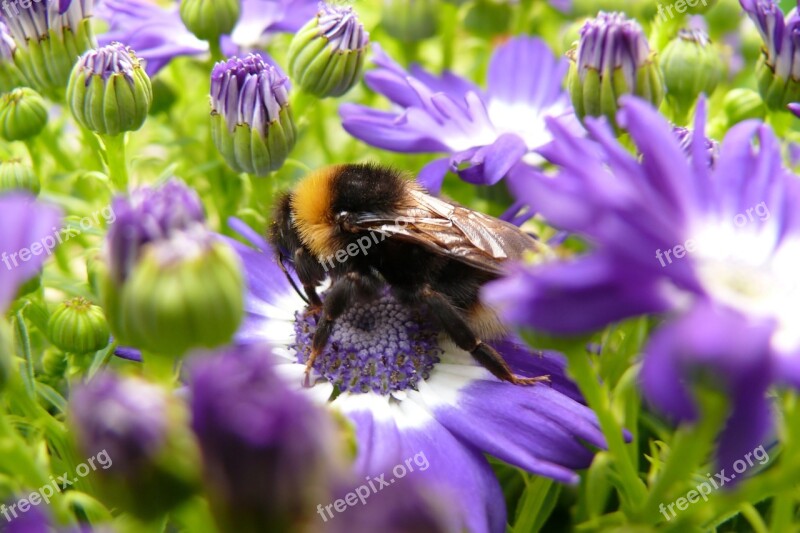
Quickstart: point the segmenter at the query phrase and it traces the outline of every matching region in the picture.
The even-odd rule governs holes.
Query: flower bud
[[[58,387],[59,382],[64,379],[69,363],[67,356],[64,352],[57,350],[52,350],[45,352],[42,361],[42,371],[43,375],[39,376],[40,380],[54,387]]]
[[[187,416],[181,403],[161,388],[138,378],[122,378],[110,373],[100,373],[84,385],[76,388],[70,401],[69,418],[83,456],[95,458],[98,466],[94,473],[104,489],[98,493],[109,503],[146,520],[151,520],[168,512],[193,494],[197,481],[196,464],[197,452],[186,430]]]
[[[753,90],[741,88],[737,88],[729,91],[725,96],[723,100],[723,108],[728,121],[728,125],[731,126],[739,122],[750,119],[754,119],[763,120],[766,115],[766,108],[759,94]]]
[[[118,42],[86,52],[76,64],[69,79],[67,90],[67,100],[73,115],[78,122],[88,129],[97,133],[111,136],[141,128],[147,116],[153,98],[151,82],[134,51]]]
[[[40,181],[38,177],[30,166],[22,162],[18,159],[12,159],[0,163],[0,191],[19,190],[27,191],[35,195],[39,194],[41,186]]]
[[[81,355],[96,352],[107,346],[110,339],[109,327],[104,314],[101,308],[92,304],[87,300],[81,297],[76,297],[61,304],[50,317],[48,324],[48,337],[54,345],[64,352]]]
[[[200,347],[212,348],[229,342],[241,322],[244,306],[244,284],[238,260],[229,246],[210,235],[199,230],[191,233],[179,234],[170,239],[151,244],[123,287],[120,299],[120,309],[122,318],[120,339],[144,350],[161,354],[181,355],[191,348]]]
[[[388,34],[398,40],[405,43],[413,43],[426,39],[435,35],[438,27],[438,15],[439,9],[437,0],[384,0],[381,23]]]
[[[13,89],[10,93],[3,95],[0,104],[0,135],[10,141],[26,140],[39,134],[47,123],[47,109],[43,98],[33,89],[25,87]]]
[[[287,81],[273,66],[268,64],[259,55],[251,54],[243,59],[235,58],[217,64],[213,70],[211,80],[211,107],[212,135],[216,146],[230,167],[239,172],[245,172],[260,176],[264,176],[281,167],[296,142],[296,130],[289,106]]]
[[[6,93],[11,91],[11,90],[24,84],[22,75],[14,63],[13,56],[17,46],[10,33],[8,28],[4,22],[0,21],[0,93]]]
[[[90,23],[94,0],[70,0],[48,1],[41,0],[27,3],[29,7],[23,7],[20,1],[15,7],[20,13],[5,18],[17,46],[14,56],[15,62],[31,87],[53,99],[61,99],[73,66],[79,56],[95,45]]]
[[[616,124],[616,115],[619,97],[625,94],[633,94],[651,102],[656,107],[660,104],[664,93],[663,79],[654,54],[650,50],[647,40],[641,27],[635,20],[626,18],[624,14],[600,12],[596,18],[588,21],[581,30],[579,44],[569,54],[571,61],[569,84],[571,99],[577,115],[581,118],[588,116],[606,116],[612,124]]]
[[[189,373],[192,425],[200,446],[211,506],[221,531],[254,532],[263,531],[263,524],[270,524],[272,531],[311,531],[307,526],[318,521],[317,505],[330,500],[330,488],[343,469],[343,460],[334,422],[327,412],[313,403],[309,396],[288,386],[275,370],[275,360],[267,347],[251,346],[231,349],[193,358]]]
[[[319,97],[341,96],[351,89],[361,77],[366,49],[369,41],[369,34],[364,29],[352,7],[322,5],[316,17],[306,24],[294,37],[288,51],[288,63],[293,80],[306,91]]]
[[[112,205],[117,219],[108,234],[106,250],[107,270],[97,272],[103,300],[114,336],[124,344],[165,355],[181,355],[190,347],[211,347],[227,342],[236,330],[243,313],[243,281],[238,262],[229,246],[210,233],[206,227],[202,204],[196,194],[178,180],[172,180],[157,189],[145,187],[132,192],[130,197],[117,197]]]
[[[180,7],[180,16],[187,28],[200,39],[213,42],[218,41],[221,35],[230,34],[238,21],[240,14],[240,0],[182,0]]]
[[[796,37],[800,24],[800,14],[794,9],[785,18],[778,3],[763,1],[742,1],[741,4],[747,14],[751,18],[762,37],[763,46],[756,68],[756,73],[759,91],[766,106],[772,110],[784,110],[787,104],[800,100],[800,65],[795,59],[798,53],[798,42]]]
[[[664,75],[667,92],[666,97],[668,102],[676,111],[679,116],[686,117],[700,94],[712,95],[722,76],[722,61],[718,53],[712,46],[706,34],[699,30],[681,30],[676,38],[671,41],[663,51],[660,61]]]

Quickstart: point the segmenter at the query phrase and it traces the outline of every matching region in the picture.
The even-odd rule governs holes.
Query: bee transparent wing
[[[429,249],[435,253],[447,256],[488,272],[502,274],[505,261],[522,259],[524,252],[545,252],[544,245],[512,224],[431,196],[413,186],[409,191],[412,201],[398,212],[394,220],[368,214],[355,219],[356,226],[362,230],[380,232],[391,238],[408,241]]]

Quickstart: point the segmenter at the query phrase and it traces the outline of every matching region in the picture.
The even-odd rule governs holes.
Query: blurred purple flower
[[[33,245],[38,244],[41,248],[43,239],[49,237],[54,240],[61,217],[60,211],[56,208],[39,203],[30,195],[13,193],[0,196],[0,314],[4,313],[16,295],[20,285],[35,276],[48,256],[42,253],[35,255],[30,254]],[[24,249],[29,252],[27,260],[23,260],[19,253]]]
[[[433,161],[422,170],[418,178],[430,191],[437,192],[448,169],[459,173],[462,179],[472,184],[489,185],[497,183],[520,161],[536,164],[543,161],[534,151],[552,139],[545,127],[545,117],[557,117],[575,131],[581,130],[562,85],[568,66],[566,60],[558,59],[541,39],[529,37],[515,37],[495,50],[489,65],[487,88],[484,92],[471,82],[447,71],[438,77],[413,64],[408,73],[376,46],[374,61],[379,68],[365,74],[366,84],[399,106],[400,110],[382,111],[354,104],[343,104],[340,109],[344,128],[352,135],[374,146],[392,151],[417,153],[448,152],[447,157]]]
[[[136,51],[137,55],[145,60],[148,75],[153,76],[175,57],[203,55],[209,53],[209,45],[192,34],[181,21],[177,0],[173,6],[165,8],[146,0],[102,0],[97,9],[97,16],[109,23],[109,31],[97,37],[101,46],[118,40]],[[316,14],[318,0],[243,0],[240,19],[231,36],[222,38],[223,50],[227,56],[241,53],[240,47],[248,48],[256,44],[263,35],[270,32],[295,32]]]
[[[49,30],[59,31],[63,29],[68,29],[73,33],[77,33],[81,21],[92,16],[95,0],[61,0],[57,3],[51,1],[35,0],[27,3],[29,7],[23,7],[23,2],[4,2],[0,13],[0,17],[6,22],[12,35],[19,46],[27,47],[27,42],[32,39],[37,41],[46,36]]]
[[[125,279],[142,254],[143,247],[150,243],[169,239],[177,232],[186,231],[205,223],[204,207],[196,193],[179,180],[173,179],[158,188],[143,187],[132,192],[127,196],[120,196],[113,199],[112,208],[116,216],[116,222],[110,227],[107,238],[109,266],[114,281],[120,283]]]
[[[250,346],[197,354],[190,368],[188,384],[191,398],[192,426],[201,447],[206,478],[211,490],[212,506],[223,531],[261,531],[267,523],[276,531],[294,531],[305,521],[316,518],[316,506],[330,498],[330,490],[345,467],[343,446],[337,446],[339,431],[331,416],[304,394],[290,387],[275,371],[276,361],[267,346]]]
[[[308,384],[305,378],[305,367],[316,322],[275,261],[274,254],[262,237],[235,220],[235,228],[258,249],[233,242],[243,262],[249,287],[245,319],[236,338],[239,344],[268,343],[279,360],[276,369],[287,379],[321,401],[329,400],[336,386],[341,393],[331,403],[354,423],[359,451],[354,467],[358,476],[377,475],[423,451],[431,467],[424,472],[425,480],[457,503],[462,528],[476,533],[504,531],[506,520],[502,490],[483,454],[488,453],[525,470],[564,482],[578,482],[574,469],[587,468],[594,454],[583,443],[603,448],[606,444],[592,412],[582,404],[576,388],[565,376],[563,358],[553,353],[532,353],[516,338],[493,343],[518,375],[532,376],[550,375],[551,384],[522,387],[499,381],[465,352],[437,342],[438,333],[423,316],[398,304],[388,293],[372,304],[352,308],[337,320],[329,345],[317,359]]]
[[[168,429],[167,404],[167,393],[159,387],[137,378],[122,378],[110,372],[98,375],[88,383],[76,389],[71,398],[71,415],[83,453],[92,457],[104,451],[114,463],[115,472],[133,474],[153,461],[155,456],[166,446]]]
[[[728,132],[714,166],[709,165],[707,138],[701,134],[705,124],[705,102],[699,103],[688,158],[667,121],[645,102],[627,96],[618,117],[641,153],[641,160],[630,154],[600,120],[586,121],[593,140],[576,138],[553,120],[549,124],[556,141],[541,153],[561,169],[553,177],[533,170],[515,175],[510,188],[555,226],[588,237],[595,250],[571,260],[532,267],[518,267],[510,277],[487,286],[485,297],[503,310],[502,315],[510,322],[564,335],[593,331],[617,320],[650,313],[669,313],[673,319],[656,331],[647,345],[641,377],[643,391],[654,405],[678,419],[691,420],[699,415],[687,385],[702,375],[727,391],[732,401],[730,419],[721,437],[717,460],[725,467],[758,445],[772,423],[765,395],[767,386],[779,380],[800,387],[800,301],[796,274],[800,265],[800,180],[782,167],[780,142],[768,127],[756,121],[740,122]]]

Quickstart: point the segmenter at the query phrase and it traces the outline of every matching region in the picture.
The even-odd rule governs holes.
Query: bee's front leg
[[[336,279],[328,292],[322,305],[322,315],[312,340],[312,352],[306,364],[306,375],[307,377],[316,359],[326,346],[332,333],[335,322],[347,309],[357,302],[364,303],[375,299],[379,292],[382,281],[372,274],[352,271]]]

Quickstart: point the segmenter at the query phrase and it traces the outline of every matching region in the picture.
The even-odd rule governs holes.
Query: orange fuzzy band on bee
[[[333,227],[332,214],[330,210],[332,194],[332,186],[334,178],[341,167],[337,165],[323,168],[313,172],[299,182],[292,195],[291,205],[294,216],[294,223],[303,241],[316,256],[322,257],[335,253],[337,249],[336,242],[332,237]]]

